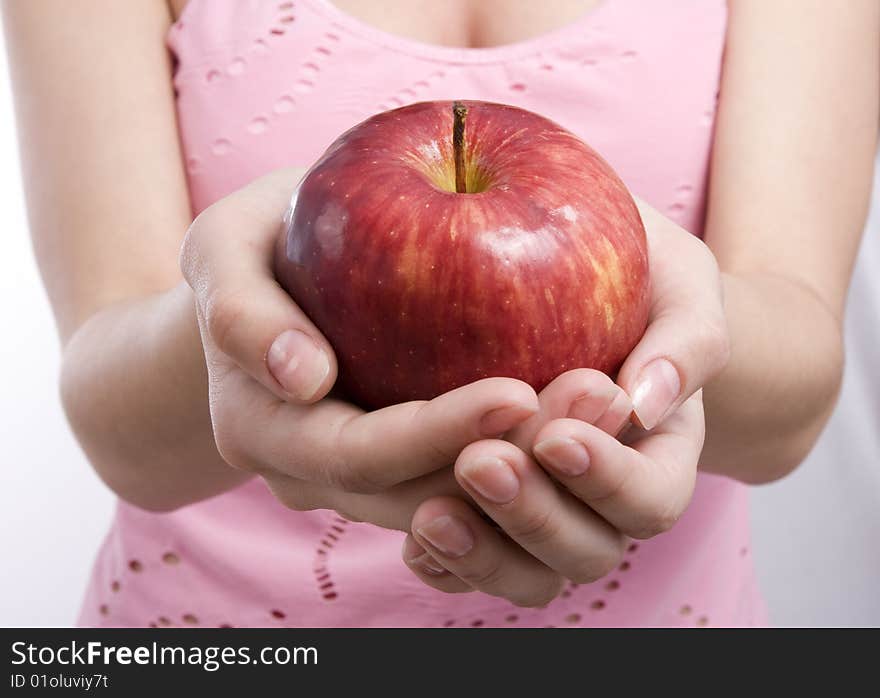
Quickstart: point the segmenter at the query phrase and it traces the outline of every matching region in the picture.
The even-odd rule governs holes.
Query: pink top
[[[726,23],[726,6],[722,0],[683,0],[673,3],[609,0],[566,27],[531,40],[489,49],[461,49],[429,45],[379,32],[337,9],[327,0],[218,3],[191,0],[167,41],[177,60],[178,114],[194,213],[264,173],[283,166],[311,164],[340,133],[377,111],[419,100],[478,99],[509,103],[544,114],[576,133],[601,153],[634,192],[699,236],[702,230],[706,180]],[[700,475],[692,505],[672,531],[632,547],[617,572],[592,585],[571,586],[545,609],[522,609],[484,594],[447,595],[424,586],[400,561],[403,534],[360,523],[348,523],[329,511],[302,513],[285,509],[258,479],[226,494],[167,514],[146,513],[120,501],[112,528],[99,554],[79,623],[103,626],[187,625],[282,626],[636,626],[753,625],[765,623],[764,607],[756,588],[749,546],[747,487],[724,478]]]

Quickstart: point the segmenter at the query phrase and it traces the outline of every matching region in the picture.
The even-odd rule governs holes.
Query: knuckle
[[[560,534],[558,521],[551,510],[544,509],[528,513],[514,519],[510,524],[505,527],[511,537],[528,545],[540,546],[555,539]]]
[[[637,472],[637,466],[631,459],[627,459],[618,467],[618,471],[608,477],[608,481],[603,483],[594,494],[590,498],[590,502],[594,505],[617,499],[625,499],[630,485],[631,479],[635,477]]]
[[[374,472],[350,461],[339,459],[333,459],[324,466],[327,482],[331,487],[345,492],[359,494],[376,494],[384,490],[389,486],[380,473]]]
[[[500,561],[496,558],[492,558],[482,562],[482,564],[466,563],[459,569],[455,570],[455,575],[472,586],[488,593],[493,589],[500,587],[503,580],[503,573]]]
[[[178,263],[184,278],[191,287],[195,286],[199,256],[198,252],[200,231],[197,218],[189,227],[182,241],[178,257]]]
[[[245,454],[240,442],[228,429],[214,427],[214,438],[216,447],[222,459],[230,465],[239,469],[247,471],[251,469],[253,465],[249,458]]]
[[[529,590],[523,595],[518,588],[515,593],[510,596],[508,600],[517,607],[526,608],[540,608],[545,606],[557,598],[563,589],[564,581],[559,575],[555,575],[533,589]]]
[[[259,466],[248,452],[245,442],[242,436],[244,432],[242,422],[243,418],[238,409],[233,409],[226,401],[218,400],[211,405],[211,414],[215,445],[222,459],[233,467],[249,472],[254,472]]]
[[[692,236],[687,239],[694,249],[696,260],[709,270],[715,274],[720,276],[720,269],[716,258],[712,250],[703,240],[696,236]]]
[[[600,579],[609,573],[613,567],[610,569],[605,569],[605,565],[599,564],[594,560],[585,560],[576,564],[569,577],[574,582],[578,584],[590,584]]]
[[[234,330],[239,324],[246,311],[246,302],[244,296],[226,291],[213,293],[205,308],[205,322],[208,333],[215,345],[222,351],[226,353],[230,343],[230,338]]]
[[[624,547],[621,545],[616,548],[610,549],[605,553],[582,557],[574,567],[568,577],[572,581],[578,584],[590,584],[606,576],[616,569],[624,557]]]
[[[338,446],[335,456],[331,458],[324,470],[331,486],[346,492],[364,494],[375,494],[395,485],[393,470],[389,467],[383,468],[381,464],[371,464],[371,455],[375,450],[369,439],[376,437],[366,431],[355,417],[339,424],[336,428],[334,441]]]
[[[190,225],[185,234],[179,253],[179,263],[181,271],[188,283],[195,288],[200,277],[200,267],[203,262],[206,245],[217,238],[217,230],[223,218],[221,214],[222,203],[218,202],[201,212]]]
[[[444,444],[444,440],[448,437],[448,433],[439,433],[436,427],[432,422],[432,402],[425,402],[416,409],[411,417],[409,426],[413,434],[422,434],[425,456],[437,463],[451,464],[455,462],[457,454],[451,451]]]
[[[628,534],[633,538],[642,539],[648,539],[669,531],[677,522],[681,514],[670,506],[656,505],[641,518],[637,527]]]

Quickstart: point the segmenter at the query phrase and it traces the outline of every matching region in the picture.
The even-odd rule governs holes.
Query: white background
[[[0,626],[72,625],[94,555],[110,519],[114,500],[92,472],[66,426],[57,395],[59,356],[53,321],[33,259],[27,229],[16,152],[13,118],[2,41],[0,37],[0,320]],[[880,191],[874,193],[876,205],[851,296],[847,379],[840,406],[815,453],[794,475],[775,485],[757,488],[754,495],[755,555],[775,625],[880,625],[880,398],[880,240]]]

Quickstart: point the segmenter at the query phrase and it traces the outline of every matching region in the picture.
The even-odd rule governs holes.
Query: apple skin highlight
[[[422,102],[373,116],[340,136],[303,179],[278,244],[275,272],[278,280],[334,346],[340,369],[339,385],[349,399],[366,408],[431,398],[461,385],[492,376],[517,377],[539,390],[561,373],[574,368],[593,368],[613,375],[644,333],[649,312],[649,282],[646,234],[636,206],[624,184],[605,161],[579,138],[544,117],[512,106],[464,100],[467,111],[464,150],[467,193],[456,193],[452,102]]]

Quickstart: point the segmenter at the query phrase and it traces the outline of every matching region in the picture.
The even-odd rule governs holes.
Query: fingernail
[[[508,463],[496,457],[482,457],[469,462],[462,463],[458,468],[459,475],[475,490],[486,499],[496,504],[506,504],[515,499],[519,492],[520,484],[516,474]]]
[[[678,373],[674,366],[666,359],[656,359],[643,368],[633,393],[633,410],[643,429],[652,429],[658,424],[668,411],[678,396],[681,388]]]
[[[598,394],[588,394],[583,396],[572,402],[566,416],[572,419],[577,419],[584,422],[593,424],[604,414],[610,409],[619,393],[621,392],[618,388],[612,387],[608,391]]]
[[[429,554],[424,552],[424,554],[409,561],[408,563],[410,566],[419,568],[425,573],[434,576],[438,576],[443,574],[447,571]]]
[[[589,455],[584,445],[573,439],[560,437],[551,437],[536,444],[533,449],[534,454],[542,464],[563,475],[571,477],[582,475],[589,468],[590,462]]]
[[[306,334],[297,330],[287,330],[279,335],[272,344],[267,355],[267,364],[271,373],[286,392],[301,400],[309,400],[313,398],[325,380],[330,370],[329,360],[324,351]]]
[[[601,418],[594,422],[595,426],[612,435],[618,436],[624,428],[629,422],[632,411],[632,405],[629,396],[621,390]]]
[[[474,540],[472,533],[462,521],[455,517],[448,515],[443,515],[433,520],[416,530],[418,534],[444,555],[454,558],[462,557],[473,548]]]
[[[501,435],[534,414],[534,410],[524,406],[510,406],[506,407],[498,408],[486,413],[481,419],[480,424],[480,429],[484,436],[493,437]]]

